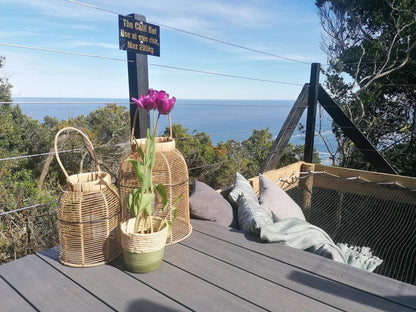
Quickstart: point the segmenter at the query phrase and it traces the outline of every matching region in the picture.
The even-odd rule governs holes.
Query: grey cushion
[[[276,184],[264,175],[259,175],[260,189],[260,196],[259,201],[263,208],[269,213],[271,213],[274,223],[284,219],[289,218],[298,218],[302,220],[306,220],[301,209],[297,203],[284,191]]]
[[[249,198],[244,195],[240,195],[238,202],[238,222],[239,228],[245,232],[259,236],[260,234],[260,228],[265,225],[272,224],[273,221],[269,214],[262,208],[257,199]]]
[[[257,196],[249,181],[244,178],[244,176],[237,172],[234,179],[234,185],[230,193],[229,194],[228,198],[230,202],[233,206],[238,207],[238,200],[241,195],[244,195],[247,199],[255,201],[258,201]]]
[[[194,189],[189,199],[190,209],[190,213],[193,218],[201,219],[215,222],[222,225],[226,226],[237,227],[237,223],[234,219],[233,213],[233,209],[230,203],[211,187],[204,183],[199,181],[195,181],[194,185]]]

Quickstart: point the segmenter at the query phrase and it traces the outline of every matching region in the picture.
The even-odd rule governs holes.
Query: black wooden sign
[[[119,48],[126,51],[149,55],[160,56],[160,28],[159,26],[140,21],[128,16],[123,16],[119,15]]]

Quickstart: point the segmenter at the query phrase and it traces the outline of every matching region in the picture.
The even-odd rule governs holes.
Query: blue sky
[[[326,57],[320,48],[321,40],[321,28],[313,0],[155,0],[151,1],[131,0],[118,1],[110,0],[79,0],[81,2],[121,14],[137,13],[146,16],[148,23],[165,25],[276,55],[294,59],[305,63],[294,62],[222,44],[161,26],[160,32],[161,57],[149,56],[149,85],[155,89],[163,89],[178,98],[187,99],[296,99],[304,83],[308,82],[310,74],[310,63],[317,62],[324,64]],[[32,50],[0,45],[0,55],[6,56],[6,65],[2,75],[6,74],[13,85],[12,96],[43,97],[79,97],[128,98],[128,84],[126,52],[118,49],[118,15],[63,0],[0,0],[0,43],[18,45],[96,55],[118,59],[112,60]],[[297,84],[292,85],[232,78],[164,68],[156,65],[171,66]]]

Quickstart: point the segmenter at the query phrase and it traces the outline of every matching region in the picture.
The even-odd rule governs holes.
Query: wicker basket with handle
[[[91,141],[82,131],[72,127],[66,127],[58,132],[55,137],[55,154],[59,165],[66,177],[67,182],[66,189],[61,192],[58,207],[58,231],[60,247],[59,252],[59,261],[66,265],[77,267],[86,267],[98,265],[110,262],[120,255],[121,251],[119,240],[119,225],[121,221],[121,212],[120,199],[116,189],[112,184],[110,174],[101,171]],[[85,145],[95,163],[96,171],[69,175],[60,160],[58,149],[58,137],[65,132],[78,132],[82,137]]]

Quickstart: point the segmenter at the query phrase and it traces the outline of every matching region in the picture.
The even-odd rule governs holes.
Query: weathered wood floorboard
[[[36,311],[36,309],[34,308],[21,296],[11,287],[7,284],[5,280],[0,275],[0,291],[1,289],[0,295],[1,299],[0,302],[0,311],[5,312],[16,312],[14,311],[29,312]]]
[[[283,296],[282,300],[288,299],[297,301],[295,305],[304,302],[305,306],[314,310],[322,310],[322,307],[316,306],[319,301],[323,304],[345,310],[351,309],[355,311],[364,310],[369,311],[381,309],[386,309],[389,311],[406,311],[406,308],[397,305],[385,299],[375,295],[371,295],[358,289],[352,288],[339,282],[325,279],[315,273],[301,269],[279,261],[270,257],[264,257],[250,250],[239,247],[195,231],[190,239],[180,243],[184,245],[226,262],[270,282],[280,286],[286,291],[279,290],[277,287],[269,287],[263,290],[268,292],[274,298],[266,300],[271,301],[281,295]],[[333,266],[332,260],[326,259],[318,259],[326,263],[326,266]],[[280,244],[275,244],[275,248],[282,248],[288,253],[287,247]],[[340,265],[337,263],[333,265],[335,269]],[[266,287],[266,282],[261,284]]]
[[[86,290],[82,288],[57,270],[50,268],[52,267],[36,255],[31,255],[0,266],[0,273],[5,280],[19,293],[31,303],[34,308],[43,311],[113,311],[113,310]]]
[[[360,290],[378,297],[384,298],[399,304],[403,312],[407,307],[412,310],[416,310],[416,286],[408,284],[376,274],[367,272],[353,267],[335,262],[307,252],[295,250],[292,248],[278,244],[278,249],[274,243],[260,243],[259,238],[228,228],[225,232],[221,226],[205,221],[197,220],[193,220],[194,232],[198,232],[254,252],[255,253],[274,259],[280,263],[294,267],[293,275],[286,277],[303,284],[308,276],[310,286],[314,288],[318,287],[325,291],[326,287],[332,288],[335,283],[339,283],[349,286],[353,290]],[[306,272],[314,273],[315,277],[312,280]],[[303,271],[297,271],[296,268],[300,268]],[[240,239],[242,235],[247,239]],[[344,297],[349,298],[347,293]],[[362,304],[368,304],[367,301]]]
[[[193,275],[181,269],[176,263],[172,265],[165,261],[154,273],[140,274],[127,273],[138,280],[168,296],[176,301],[180,302],[189,309],[196,311],[266,311],[262,308],[252,304],[246,300],[224,290],[219,287],[208,282],[198,276]],[[179,246],[176,244],[166,247],[165,256],[167,256]],[[120,259],[113,264],[121,269],[125,266]],[[198,259],[193,260],[198,262]]]
[[[193,232],[190,237],[178,243],[166,247],[164,262],[156,271],[144,274],[135,274],[126,271],[122,256],[109,264],[86,268],[75,268],[63,265],[58,260],[58,248],[53,248],[0,266],[0,311],[161,311],[355,311],[416,311],[416,286],[407,284],[332,261],[316,255],[279,244],[261,243],[258,238],[206,221],[192,220]]]
[[[113,309],[117,311],[170,311],[190,311],[182,305],[170,299],[156,290],[149,287],[133,277],[111,265],[102,265],[94,267],[80,269],[62,265],[57,260],[58,258],[57,249],[50,249],[40,253],[40,257],[81,286],[87,289]]]
[[[272,311],[278,307],[284,311],[292,310],[297,311],[340,311],[327,304],[306,296],[299,292],[294,291],[252,273],[251,270],[256,268],[259,264],[246,257],[245,261],[250,263],[251,268],[241,268],[230,263],[211,256],[210,252],[214,252],[215,246],[209,246],[211,242],[207,242],[207,246],[211,247],[206,250],[208,254],[202,253],[193,249],[183,245],[175,246],[174,253],[168,253],[165,257],[165,261],[173,263],[179,266],[184,270],[201,278],[231,293],[243,298],[252,303],[263,307],[268,310]],[[218,253],[228,252],[221,248],[226,248],[230,251],[236,247],[218,245]],[[244,253],[236,256],[245,257]],[[200,261],[201,257],[205,260]]]

